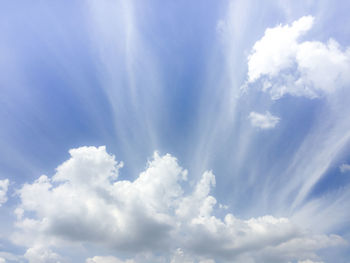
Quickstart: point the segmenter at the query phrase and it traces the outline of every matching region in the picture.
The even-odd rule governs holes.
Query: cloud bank
[[[18,192],[20,203],[16,209],[17,219],[16,225],[17,231],[12,237],[13,242],[28,247],[25,257],[31,262],[59,262],[59,256],[51,250],[71,244],[87,244],[94,245],[103,244],[113,251],[133,254],[152,253],[163,255],[163,262],[216,262],[214,260],[242,262],[266,262],[261,259],[277,262],[281,259],[286,260],[317,258],[317,249],[344,244],[344,240],[340,236],[313,234],[299,227],[287,218],[278,218],[270,215],[247,219],[239,219],[229,212],[220,217],[216,215],[221,209],[216,200],[210,193],[216,183],[214,173],[206,170],[195,185],[186,187],[187,171],[179,165],[176,158],[168,154],[162,156],[155,152],[144,171],[133,181],[117,179],[122,163],[117,162],[114,156],[107,153],[105,147],[82,147],[70,150],[71,158],[57,167],[56,175],[50,177],[42,175],[32,183],[24,185]],[[89,257],[86,262],[127,262],[114,257]]]

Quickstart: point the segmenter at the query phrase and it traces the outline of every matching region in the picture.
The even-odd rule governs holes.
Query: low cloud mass
[[[20,203],[16,209],[17,219],[16,225],[17,231],[12,237],[14,243],[28,247],[25,257],[31,262],[59,262],[55,249],[64,247],[68,244],[77,245],[89,244],[94,245],[103,244],[116,254],[139,255],[150,253],[161,262],[214,262],[282,262],[278,260],[298,260],[317,258],[317,249],[345,244],[340,236],[314,234],[293,223],[290,219],[268,215],[256,218],[240,219],[228,212],[221,217],[216,215],[221,209],[216,200],[210,193],[216,183],[214,174],[210,171],[204,172],[200,179],[187,193],[182,185],[187,184],[187,171],[179,165],[177,159],[169,154],[161,155],[155,152],[146,169],[133,181],[117,179],[123,163],[117,162],[114,156],[107,153],[105,146],[100,147],[82,147],[70,150],[71,158],[57,167],[56,172],[52,177],[42,175],[32,183],[26,184],[18,191]],[[97,256],[87,259],[87,262],[140,262],[137,257],[124,261],[115,256],[103,257]]]

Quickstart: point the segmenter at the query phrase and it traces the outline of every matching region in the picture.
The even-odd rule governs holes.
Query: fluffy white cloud
[[[0,257],[0,263],[6,263],[6,260],[5,259]]]
[[[348,164],[342,164],[339,168],[342,173],[349,172],[350,170],[350,165]]]
[[[8,179],[3,179],[5,180],[0,180],[0,208],[1,206],[1,205],[7,201],[7,193],[8,189],[9,181]]]
[[[310,16],[306,16],[296,21],[290,26],[286,25],[284,26],[280,25],[274,28],[270,28],[266,29],[264,36],[254,44],[251,55],[248,58],[248,74],[249,82],[253,82],[263,75],[275,76],[282,70],[291,67],[294,62],[298,47],[297,41],[299,37],[306,33],[312,26],[314,18]]]
[[[27,250],[24,256],[28,261],[30,263],[60,263],[60,256],[49,249],[48,248],[40,247],[34,247],[27,249]]]
[[[285,94],[289,94],[295,96],[304,96],[310,98],[315,98],[325,94],[334,92],[337,88],[346,86],[350,84],[350,77],[348,73],[350,70],[350,47],[344,51],[335,40],[330,39],[327,44],[316,41],[308,41],[300,42],[299,39],[303,35],[311,28],[314,20],[312,16],[305,16],[289,25],[284,26],[280,25],[276,27],[267,29],[263,37],[253,45],[252,51],[248,58],[248,83],[253,83],[260,79],[263,91],[268,91],[273,99],[279,99]]]
[[[162,254],[165,258],[162,262],[212,262],[217,259],[226,261],[261,262],[261,258],[266,258],[266,262],[278,262],[278,260],[300,260],[313,257],[316,250],[330,246],[342,244],[343,240],[339,236],[314,235],[302,230],[287,218],[278,218],[267,216],[242,220],[229,213],[222,218],[215,216],[216,209],[220,209],[215,198],[209,194],[215,185],[215,175],[209,171],[205,172],[200,179],[187,194],[182,188],[187,178],[187,171],[180,167],[174,157],[168,154],[161,156],[156,152],[145,170],[134,181],[118,180],[120,166],[114,156],[107,154],[105,147],[82,147],[70,150],[71,158],[58,167],[55,175],[51,178],[44,175],[40,177],[31,184],[25,184],[18,192],[21,202],[16,211],[18,219],[16,225],[18,229],[12,238],[13,242],[31,247],[24,256],[33,262],[59,262],[58,256],[48,248],[70,244],[102,244],[114,250],[135,254],[147,252]],[[89,257],[86,262],[124,262],[114,257]]]
[[[252,126],[261,128],[262,129],[270,129],[275,127],[280,120],[280,118],[271,114],[271,113],[267,111],[265,114],[258,113],[256,112],[252,112],[249,114],[249,118],[251,122]]]
[[[179,201],[177,199],[184,192],[178,183],[186,179],[186,171],[179,167],[175,158],[169,155],[161,157],[156,153],[153,160],[148,164],[148,168],[134,181],[117,181],[118,169],[122,166],[116,162],[113,156],[107,154],[104,147],[83,147],[69,151],[72,157],[57,168],[57,173],[51,178],[44,175],[40,177],[32,184],[26,184],[18,191],[22,203],[17,209],[18,218],[17,227],[23,230],[14,236],[14,240],[19,243],[31,243],[36,242],[40,245],[43,243],[56,244],[61,238],[73,241],[84,241],[104,243],[113,248],[125,250],[135,250],[139,251],[166,247],[169,243],[168,238],[175,222],[171,212]],[[36,217],[30,217],[26,216],[27,211],[35,212]],[[37,239],[33,238],[32,231],[37,231],[40,235],[34,235]]]

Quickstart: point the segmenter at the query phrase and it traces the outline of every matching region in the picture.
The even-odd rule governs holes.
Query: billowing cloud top
[[[249,82],[254,82],[263,75],[275,76],[282,70],[293,66],[294,58],[298,48],[297,40],[311,28],[314,20],[311,16],[301,17],[298,21],[293,22],[291,26],[286,25],[284,26],[280,25],[273,28],[268,28],[262,38],[254,44],[252,53],[248,58],[248,72]]]
[[[343,87],[350,84],[350,77],[348,73],[350,70],[350,49],[348,48],[344,51],[336,41],[331,39],[326,43],[315,41],[300,41],[300,39],[312,26],[315,19],[311,16],[305,16],[294,22],[290,25],[279,25],[273,28],[268,28],[265,32],[264,36],[254,44],[252,51],[248,59],[248,83],[253,83],[260,79],[263,91],[268,91],[273,99],[279,99],[285,94],[289,94],[295,96],[304,96],[310,98],[314,98],[334,92],[335,89]]]
[[[114,156],[107,154],[105,146],[100,147],[83,147],[70,150],[71,158],[59,166],[54,177],[41,176],[31,184],[25,184],[18,192],[21,202],[17,209],[17,231],[12,238],[15,243],[32,247],[27,250],[25,256],[31,262],[56,262],[59,256],[50,249],[64,247],[67,243],[76,244],[103,244],[117,252],[137,254],[156,252],[164,256],[173,254],[172,262],[214,262],[202,260],[235,260],[242,262],[268,256],[271,260],[281,258],[288,260],[314,257],[316,249],[345,243],[339,236],[311,235],[286,218],[276,218],[270,215],[245,220],[235,217],[231,212],[217,218],[215,211],[220,210],[216,199],[210,195],[211,188],[215,186],[215,177],[211,171],[206,171],[190,191],[185,191],[183,185],[187,179],[187,171],[179,166],[176,158],[168,154],[161,156],[155,152],[146,169],[133,181],[117,179],[121,164],[116,161]],[[123,262],[113,257],[97,257],[88,258],[86,262]],[[39,257],[46,260],[35,260]]]

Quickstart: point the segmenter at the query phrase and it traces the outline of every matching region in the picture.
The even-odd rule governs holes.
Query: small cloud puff
[[[271,114],[271,113],[267,111],[265,114],[263,114],[255,112],[251,112],[249,115],[250,123],[251,121],[252,126],[257,127],[263,129],[269,129],[273,128],[277,125],[280,120],[280,118]]]

